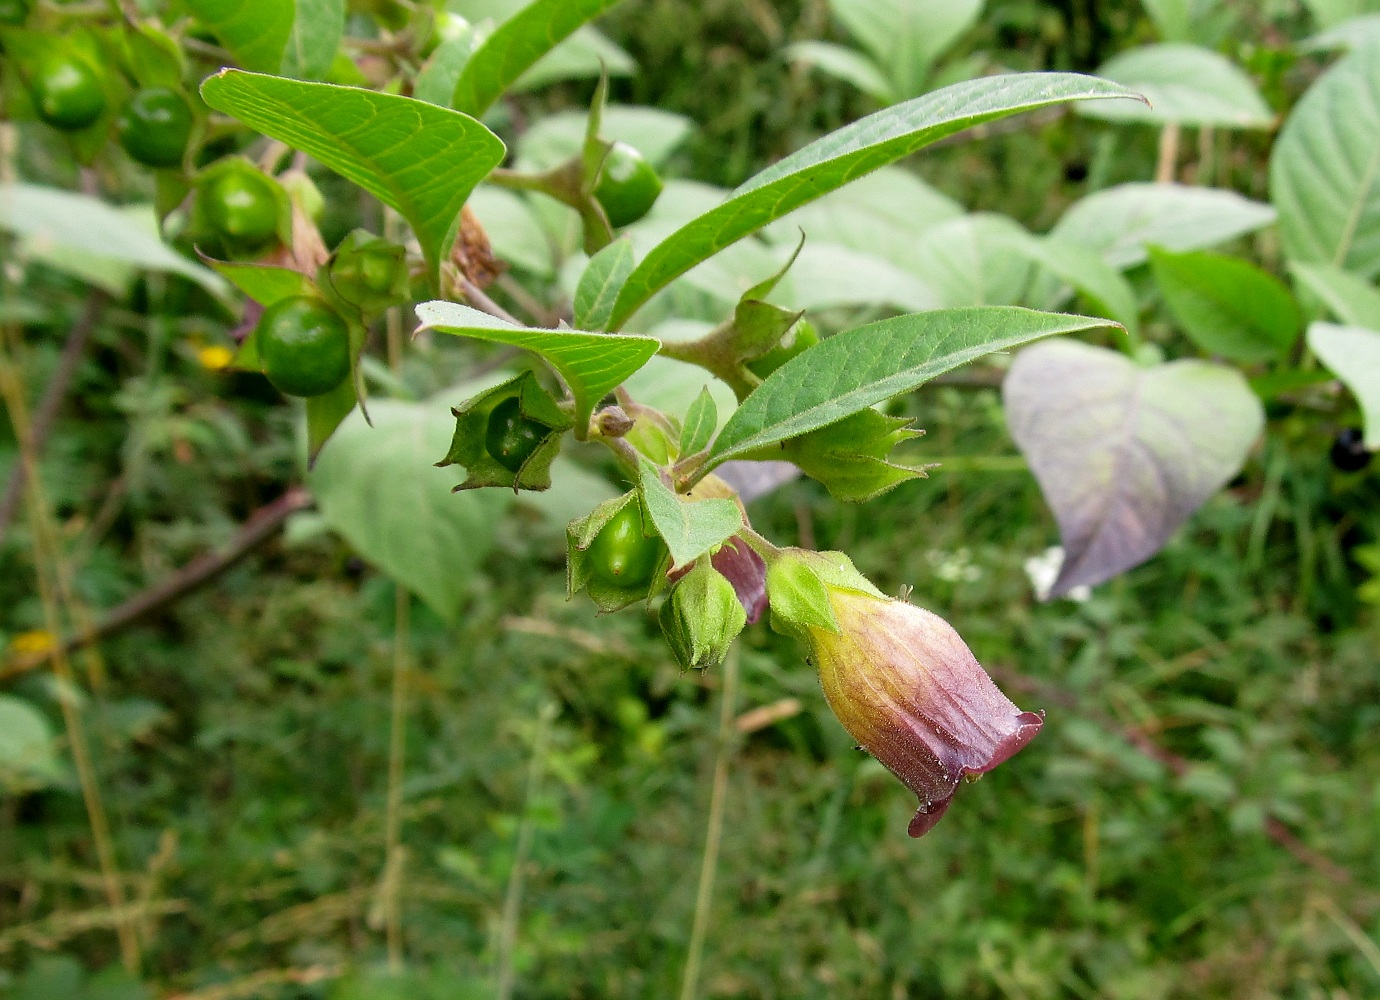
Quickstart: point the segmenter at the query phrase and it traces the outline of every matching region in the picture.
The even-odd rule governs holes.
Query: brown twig
[[[52,650],[0,666],[0,680],[33,670],[46,664],[57,651],[68,652],[116,632],[198,589],[228,569],[274,534],[291,515],[310,506],[313,502],[309,493],[301,487],[293,487],[275,501],[259,509],[247,520],[224,548],[201,556],[157,584],[139,593],[110,611],[87,630],[66,638]]]
[[[94,289],[88,298],[84,310],[70,330],[57,364],[31,419],[30,435],[34,451],[41,454],[48,435],[66,399],[93,332],[110,298],[103,292]],[[23,464],[16,462],[0,498],[0,546],[4,539],[22,500],[25,475]]]
[[[1074,696],[1037,679],[1026,676],[1010,669],[998,666],[989,670],[1003,685],[1024,690],[1036,697],[1079,712],[1099,725],[1123,738],[1140,752],[1163,766],[1177,777],[1186,775],[1193,766],[1191,761],[1159,745],[1141,728],[1124,726],[1108,715],[1084,705]],[[1266,835],[1304,864],[1340,885],[1354,882],[1351,872],[1309,847],[1280,820],[1271,816],[1265,819],[1263,829]]]

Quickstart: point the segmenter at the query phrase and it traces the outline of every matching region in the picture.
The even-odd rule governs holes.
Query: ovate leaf
[[[24,699],[0,693],[0,791],[11,794],[30,791],[47,786],[64,784],[68,776],[65,768],[57,756],[55,735],[46,717]]]
[[[1280,214],[1280,228],[1285,254],[1294,262],[1331,264],[1370,279],[1380,273],[1380,47],[1365,47],[1348,56],[1319,78],[1293,109],[1275,145],[1270,162],[1271,197]]]
[[[1246,73],[1216,52],[1190,44],[1177,43],[1141,46],[1118,55],[1098,69],[1098,75],[1136,90],[1149,100],[1148,106],[1122,101],[1094,101],[1079,106],[1079,114],[1114,121],[1160,124],[1172,123],[1223,128],[1269,128],[1274,116]]]
[[[801,41],[788,46],[783,52],[784,58],[819,70],[835,78],[850,84],[884,104],[894,103],[897,98],[891,83],[880,68],[866,56],[853,49],[832,43],[816,41]]]
[[[1108,326],[1107,320],[1039,312],[1013,307],[980,307],[945,310],[897,317],[862,326],[828,338],[782,366],[745,399],[722,430],[710,454],[713,465],[823,427],[901,393],[908,392],[932,378],[992,352],[1010,349],[1038,338]]]
[[[849,32],[860,41],[895,82],[895,89],[902,98],[915,96],[922,92],[931,67],[977,20],[983,8],[983,0],[831,0],[830,7]]]
[[[1146,261],[1148,245],[1155,245],[1178,252],[1215,246],[1267,226],[1276,219],[1273,207],[1255,202],[1229,191],[1173,184],[1130,183],[1099,191],[1078,201],[1066,211],[1050,234],[1057,238],[1097,250],[1110,265],[1124,270]]]
[[[201,91],[208,104],[261,132],[305,152],[394,208],[410,223],[420,243],[433,277],[453,241],[461,208],[476,184],[503,160],[505,149],[501,141],[480,123],[467,116],[422,101],[356,88],[304,82],[236,71],[224,71],[204,81]]]
[[[579,27],[617,4],[621,0],[534,0],[500,25],[468,60],[456,84],[452,107],[478,118],[531,66]]]
[[[1321,299],[1331,313],[1345,325],[1380,330],[1380,292],[1372,285],[1350,273],[1329,265],[1315,264],[1295,264],[1290,269],[1299,284]]]
[[[1168,308],[1186,335],[1203,350],[1237,362],[1248,363],[1279,359],[1286,355],[1302,331],[1303,319],[1288,288],[1277,279],[1249,263],[1238,258],[1203,252],[1173,253],[1152,247],[1150,251],[1153,272]]]
[[[244,68],[262,72],[278,72],[283,62],[284,52],[294,27],[296,4],[291,0],[187,0],[186,5],[199,20],[203,22]]]
[[[382,400],[371,404],[372,429],[357,412],[343,422],[306,479],[325,521],[365,559],[420,597],[443,618],[454,619],[476,570],[491,547],[497,521],[509,500],[504,491],[471,491],[457,496],[450,491],[465,475],[458,467],[434,468],[432,462],[449,447],[455,421],[447,406]]]
[[[870,115],[810,144],[756,175],[733,193],[728,201],[686,224],[655,246],[635,269],[621,293],[612,320],[616,329],[657,291],[700,262],[787,213],[860,176],[910,154],[940,138],[981,123],[1068,100],[1135,95],[1116,85],[1077,74],[1016,74],[961,83]]]
[[[444,301],[432,301],[418,305],[415,310],[423,328],[520,347],[540,355],[565,378],[575,398],[577,428],[586,426],[593,407],[602,397],[643,366],[661,345],[655,338],[568,330],[530,329],[516,326],[466,306]]]
[[[315,294],[316,286],[311,278],[294,269],[272,265],[214,260],[203,255],[203,259],[215,270],[251,299],[266,307],[285,298]]]
[[[645,509],[668,547],[675,567],[684,566],[741,531],[743,527],[742,513],[737,503],[725,498],[709,498],[696,501],[677,495],[661,481],[655,466],[643,460],[640,477],[641,493]]]
[[[679,450],[682,456],[696,454],[708,446],[718,426],[717,406],[707,387],[704,387],[689,408],[684,419],[679,444]]]
[[[1263,425],[1262,405],[1237,370],[1192,359],[1146,368],[1137,365],[1121,354],[1069,340],[1056,340],[1021,351],[1008,373],[1003,389],[1008,425],[1056,516],[1065,552],[1064,563],[1049,595],[1056,598],[1077,586],[1098,584],[1148,559],[1160,549],[1195,510],[1238,472]]]
[[[146,206],[117,209],[86,195],[25,183],[0,184],[0,228],[23,236],[34,252],[56,249],[91,258],[100,258],[135,267],[178,274],[193,280],[221,298],[230,293],[225,282],[209,270],[185,258],[162,241],[152,207]]]
[[[302,79],[321,79],[331,66],[343,36],[345,21],[345,0],[295,0],[295,18],[284,52],[281,69],[284,74]]]
[[[1369,449],[1380,450],[1380,331],[1315,322],[1308,329],[1308,344],[1321,361],[1352,391],[1362,410],[1365,426],[1365,444]]]
[[[591,259],[580,277],[574,297],[574,321],[581,329],[605,330],[618,293],[633,268],[634,256],[631,241],[623,238],[614,241],[600,251]]]

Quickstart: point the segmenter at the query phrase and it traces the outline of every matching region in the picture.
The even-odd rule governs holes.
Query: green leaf
[[[1105,310],[1105,315],[1124,326],[1134,335],[1139,332],[1139,308],[1134,290],[1122,274],[1106,262],[1094,250],[1051,236],[1040,238],[1021,233],[1011,239],[1009,245]]]
[[[634,256],[631,241],[621,237],[599,251],[588,263],[579,280],[574,297],[574,321],[579,328],[593,330],[605,330],[618,293],[634,266]]]
[[[870,115],[810,144],[750,179],[726,202],[680,228],[651,250],[636,269],[621,293],[612,318],[613,328],[619,328],[657,291],[705,259],[787,213],[860,176],[910,154],[943,137],[981,123],[1068,100],[1135,95],[1116,85],[1075,74],[1014,74],[958,84]]]
[[[603,70],[609,77],[628,77],[636,72],[637,64],[625,50],[589,25],[584,25],[544,55],[512,84],[510,90],[515,93],[533,90],[559,81],[598,78]]]
[[[1080,585],[1095,585],[1142,562],[1159,550],[1196,509],[1238,472],[1264,424],[1263,407],[1238,371],[1199,360],[1181,360],[1147,369],[1117,352],[1063,339],[1033,346],[1019,353],[1004,382],[1003,396],[1008,424],[1058,521],[1066,557],[1049,595],[1057,597]]]
[[[1307,337],[1309,346],[1318,357],[1351,391],[1360,405],[1364,418],[1366,448],[1380,451],[1380,331],[1316,322],[1309,326]]]
[[[942,222],[927,229],[911,241],[909,269],[938,294],[942,306],[953,307],[1018,304],[1023,301],[1030,282],[1032,267],[1027,253],[1012,251],[1024,246],[1030,235],[1009,217],[995,213],[975,213]]]
[[[600,136],[611,142],[622,141],[637,148],[649,163],[660,168],[694,131],[694,123],[684,116],[650,107],[609,104],[602,111],[599,124]],[[538,119],[516,142],[516,152],[519,168],[538,171],[555,167],[581,151],[586,137],[589,116],[586,110],[566,110]]]
[[[717,406],[706,385],[691,405],[683,422],[679,443],[679,451],[682,456],[697,454],[708,446],[718,426],[718,417]]]
[[[1136,90],[1148,99],[1149,106],[1126,102],[1094,101],[1078,106],[1080,115],[1113,121],[1158,124],[1175,123],[1231,129],[1270,128],[1275,117],[1247,74],[1220,54],[1192,44],[1172,43],[1144,46],[1121,53],[1099,68],[1098,75]]]
[[[300,149],[397,210],[413,226],[434,280],[441,259],[450,251],[462,206],[477,183],[502,161],[505,151],[502,142],[480,123],[462,114],[412,99],[355,88],[304,82],[236,71],[223,71],[202,83],[202,94],[211,107],[234,116],[262,133]]]
[[[1203,350],[1243,364],[1283,358],[1302,331],[1303,320],[1291,293],[1282,282],[1244,260],[1205,252],[1175,254],[1152,246],[1149,252],[1154,275],[1168,307],[1185,334]]]
[[[1375,0],[1304,0],[1305,5],[1318,23],[1325,28],[1336,27],[1359,14],[1377,9]]]
[[[455,423],[448,406],[435,403],[419,404],[382,400],[371,405],[372,428],[357,414],[346,418],[306,479],[326,523],[349,542],[359,555],[419,596],[442,617],[453,621],[476,570],[491,547],[497,522],[509,499],[502,491],[474,491],[454,496],[450,490],[464,477],[461,468],[433,468],[435,457],[447,451]]]
[[[1345,325],[1380,330],[1380,292],[1370,284],[1350,273],[1328,265],[1314,264],[1296,264],[1291,266],[1291,272],[1299,283],[1320,298],[1329,310]]]
[[[1356,17],[1352,17],[1309,38],[1300,43],[1300,48],[1305,51],[1313,52],[1322,51],[1350,50],[1380,44],[1380,14],[1366,14]]]
[[[209,270],[185,258],[163,242],[151,206],[128,206],[120,210],[86,195],[30,184],[0,184],[0,227],[23,236],[28,244],[48,248],[59,248],[88,257],[120,262],[137,268],[168,272],[188,277],[222,299],[230,293],[225,282]]]
[[[311,278],[294,269],[272,265],[220,261],[203,256],[203,260],[247,296],[265,307],[285,298],[315,294],[316,286]]]
[[[46,717],[25,700],[10,695],[0,694],[0,790],[10,794],[31,791],[48,786],[66,784],[68,775],[57,754],[55,736]]]
[[[1284,254],[1293,262],[1330,264],[1371,279],[1380,273],[1380,47],[1367,47],[1348,55],[1314,83],[1292,111],[1275,145],[1270,162],[1270,194],[1279,211]]]
[[[575,427],[586,427],[594,405],[606,394],[643,366],[661,345],[655,338],[566,330],[524,329],[463,305],[442,301],[431,301],[417,305],[416,311],[421,327],[492,342],[508,344],[532,351],[542,357],[565,378],[575,398]]]
[[[457,109],[478,118],[531,66],[579,27],[617,4],[621,0],[535,0],[500,25],[470,58],[457,81],[452,104]]]
[[[343,35],[345,23],[345,0],[295,0],[296,11],[292,31],[288,38],[281,69],[284,75],[305,79],[321,79],[331,67]]]
[[[1275,220],[1276,212],[1271,206],[1250,200],[1230,191],[1173,184],[1132,183],[1101,190],[1078,201],[1066,211],[1050,234],[1056,238],[1097,250],[1111,266],[1125,270],[1147,260],[1147,247],[1152,244],[1174,251],[1196,250],[1218,245],[1265,227]]]
[[[786,59],[817,69],[855,87],[884,104],[893,103],[898,99],[890,82],[882,71],[866,56],[850,48],[832,43],[815,41],[803,41],[787,46],[782,53]]]
[[[186,0],[186,5],[211,31],[226,49],[247,69],[263,72],[278,72],[283,62],[284,53],[294,28],[296,3],[285,0]]]
[[[345,378],[335,389],[324,394],[307,398],[305,402],[308,455],[309,466],[315,463],[322,449],[338,427],[354,409],[358,401],[355,378]]]
[[[450,107],[456,84],[465,65],[480,43],[479,37],[473,26],[466,26],[460,33],[441,42],[434,50],[418,73],[414,83],[413,97],[443,107]]]
[[[800,251],[791,269],[771,296],[772,301],[796,311],[855,306],[873,307],[884,306],[900,311],[915,312],[939,308],[945,304],[934,290],[913,274],[880,257],[835,244],[808,242]],[[788,254],[787,248],[781,246],[779,259],[784,262]]]
[[[720,434],[710,454],[711,467],[729,459],[823,427],[901,393],[908,392],[936,376],[992,352],[1006,350],[1041,337],[1109,326],[1105,320],[1007,307],[975,307],[901,316],[858,327],[827,339],[780,367],[741,404]]]
[[[830,7],[837,18],[870,52],[877,63],[889,76],[900,98],[914,97],[922,92],[931,67],[978,19],[983,7],[983,0],[830,0]]]
[[[730,499],[712,498],[695,501],[679,496],[663,483],[655,466],[644,459],[641,466],[640,483],[644,508],[669,549],[674,567],[682,567],[737,534],[743,527],[742,513],[737,503]]]

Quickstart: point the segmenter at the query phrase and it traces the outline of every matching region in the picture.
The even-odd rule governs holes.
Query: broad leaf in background
[[[458,110],[478,118],[533,64],[582,25],[617,4],[621,0],[535,0],[498,26],[468,60],[456,84],[452,106]]]
[[[574,297],[574,318],[577,328],[593,330],[605,330],[619,291],[633,269],[634,259],[631,242],[624,238],[614,241],[600,251],[590,260],[580,278]]]
[[[281,70],[283,74],[301,79],[319,79],[327,73],[339,47],[345,27],[345,0],[295,0],[295,20],[284,51]]]
[[[1098,75],[1126,86],[1146,96],[1149,106],[1122,101],[1092,101],[1078,106],[1078,114],[1111,121],[1159,124],[1171,123],[1232,129],[1269,128],[1275,117],[1247,74],[1218,53],[1193,45],[1179,43],[1143,46],[1121,53],[1098,69]]]
[[[1300,48],[1306,51],[1330,51],[1352,49],[1380,44],[1380,14],[1369,14],[1347,20],[1300,43]]]
[[[1295,342],[1303,328],[1303,319],[1288,288],[1278,279],[1242,259],[1205,252],[1174,253],[1151,246],[1149,255],[1156,280],[1167,306],[1184,333],[1203,350],[1236,362],[1247,363],[1283,359]]]
[[[554,264],[551,244],[527,196],[508,190],[481,184],[471,195],[468,206],[480,223],[489,239],[492,252],[495,256],[521,270],[544,279],[554,278]]]
[[[188,277],[222,299],[230,294],[227,284],[213,272],[185,258],[162,241],[152,206],[129,206],[120,210],[86,195],[30,184],[0,184],[0,228],[24,236],[27,247],[44,256],[48,250],[62,250],[82,257],[106,259],[137,268],[173,273]],[[73,267],[80,267],[79,260],[73,259]]]
[[[662,482],[655,466],[643,459],[640,472],[641,495],[644,507],[669,549],[674,567],[682,567],[737,534],[744,527],[741,509],[735,501],[723,498],[711,498],[695,501],[680,497]]]
[[[1321,361],[1350,389],[1360,405],[1364,419],[1366,448],[1380,451],[1380,331],[1315,322],[1308,329],[1308,344]]]
[[[851,48],[827,42],[813,41],[801,41],[785,47],[782,54],[788,60],[818,69],[857,88],[883,104],[891,104],[899,99],[890,80],[872,60]]]
[[[480,123],[464,115],[418,100],[356,88],[304,82],[236,71],[224,71],[204,81],[201,92],[209,106],[235,117],[260,132],[305,152],[395,209],[409,222],[424,252],[433,280],[453,241],[461,209],[476,184],[503,160],[505,149],[501,141]]]
[[[600,134],[610,142],[621,141],[634,146],[653,167],[662,167],[670,156],[693,132],[694,124],[685,116],[649,107],[610,104],[604,108],[600,121]],[[531,125],[516,142],[516,158],[518,167],[525,170],[540,171],[556,166],[582,150],[587,131],[588,113],[584,111],[566,110],[542,118]]]
[[[796,258],[790,270],[769,298],[771,302],[796,310],[812,310],[854,306],[868,307],[885,306],[899,311],[916,312],[940,308],[946,304],[933,289],[919,278],[886,260],[850,248],[827,243],[807,242]],[[794,250],[782,246],[777,248],[778,259],[784,264]]]
[[[284,53],[294,29],[295,17],[295,3],[288,0],[186,0],[186,6],[205,25],[244,68],[261,72],[278,72],[284,61]]]
[[[70,779],[66,768],[58,757],[55,736],[46,717],[24,699],[0,693],[0,791],[7,795],[18,795],[45,787],[66,785]]]
[[[1042,337],[1109,326],[1105,320],[1007,307],[981,307],[946,310],[896,317],[848,330],[825,340],[784,364],[746,398],[723,428],[711,451],[709,467],[828,425],[899,394],[913,390],[938,375],[993,352],[1006,350]]]
[[[1380,291],[1365,281],[1348,272],[1328,265],[1314,264],[1295,264],[1290,268],[1298,283],[1318,297],[1330,311],[1345,325],[1380,330]]]
[[[1021,230],[1009,236],[1008,246],[1043,268],[1065,285],[1083,295],[1103,310],[1107,317],[1118,322],[1134,335],[1139,331],[1139,308],[1134,290],[1120,272],[1104,261],[1096,251],[1052,236],[1036,237]]]
[[[1026,254],[1012,252],[1012,247],[1029,234],[1014,220],[996,213],[976,213],[939,223],[926,229],[910,241],[908,269],[939,295],[942,305],[952,308],[985,305],[1014,305],[1023,301],[1033,270]]]
[[[549,51],[517,79],[508,90],[513,93],[529,91],[560,81],[583,79],[596,79],[603,73],[612,78],[632,76],[637,70],[637,63],[625,50],[591,26],[584,25]]]
[[[810,144],[766,169],[737,189],[728,201],[679,229],[650,251],[631,275],[616,305],[611,324],[617,329],[658,290],[700,262],[787,213],[860,176],[910,154],[943,137],[984,122],[1068,100],[1135,95],[1117,85],[1076,74],[1013,74],[958,84],[870,115]]]
[[[617,335],[561,329],[549,330],[518,327],[467,306],[445,301],[419,303],[415,310],[422,328],[525,348],[541,356],[564,377],[574,395],[577,429],[586,426],[593,407],[600,399],[644,365],[659,350],[660,342],[651,337]]]
[[[1202,23],[1221,8],[1223,0],[1141,0],[1143,6],[1154,22],[1162,38],[1169,42],[1202,41],[1197,36]]]
[[[1008,424],[1057,519],[1066,557],[1049,595],[1057,597],[1078,586],[1098,584],[1152,557],[1189,516],[1238,472],[1263,426],[1264,414],[1258,399],[1237,370],[1195,359],[1143,368],[1117,352],[1063,339],[1033,346],[1018,354],[1004,381],[1003,394]]]
[[[1196,250],[1218,245],[1269,225],[1277,217],[1272,206],[1250,200],[1230,191],[1173,184],[1131,183],[1099,191],[1071,205],[1050,233],[1054,237],[1097,250],[1111,266],[1124,270],[1147,260],[1147,247],[1152,244],[1174,251]]]
[[[1380,11],[1380,4],[1375,0],[1304,0],[1304,4],[1321,27],[1326,28],[1337,26],[1351,18],[1370,12]]]
[[[1380,273],[1380,46],[1358,50],[1338,63],[1313,84],[1291,112],[1273,149],[1270,162],[1271,198],[1279,211],[1281,236],[1286,257],[1295,262],[1332,264],[1370,279]]]
[[[306,479],[326,523],[349,542],[359,555],[424,600],[438,615],[453,621],[472,578],[492,544],[495,526],[512,495],[500,490],[476,490],[457,496],[450,491],[465,477],[462,468],[433,468],[434,459],[448,450],[456,422],[447,405],[439,403],[420,404],[383,400],[371,404],[372,428],[356,413],[344,421]]]
[[[837,19],[871,54],[878,67],[888,77],[891,91],[900,100],[922,94],[933,64],[979,19],[984,0],[830,0],[830,6]]]
[[[214,260],[203,255],[203,259],[217,272],[227,279],[244,294],[261,305],[268,306],[282,299],[295,296],[307,296],[315,294],[315,284],[311,278],[294,269],[272,265]]]

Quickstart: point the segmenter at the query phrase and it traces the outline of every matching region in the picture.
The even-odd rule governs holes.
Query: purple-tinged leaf
[[[1049,595],[1056,598],[1077,586],[1098,584],[1152,557],[1199,507],[1238,472],[1263,425],[1263,408],[1239,371],[1192,359],[1144,368],[1115,352],[1060,338],[1033,346],[1018,354],[1002,387],[1008,424],[1056,516],[1067,557]]]

